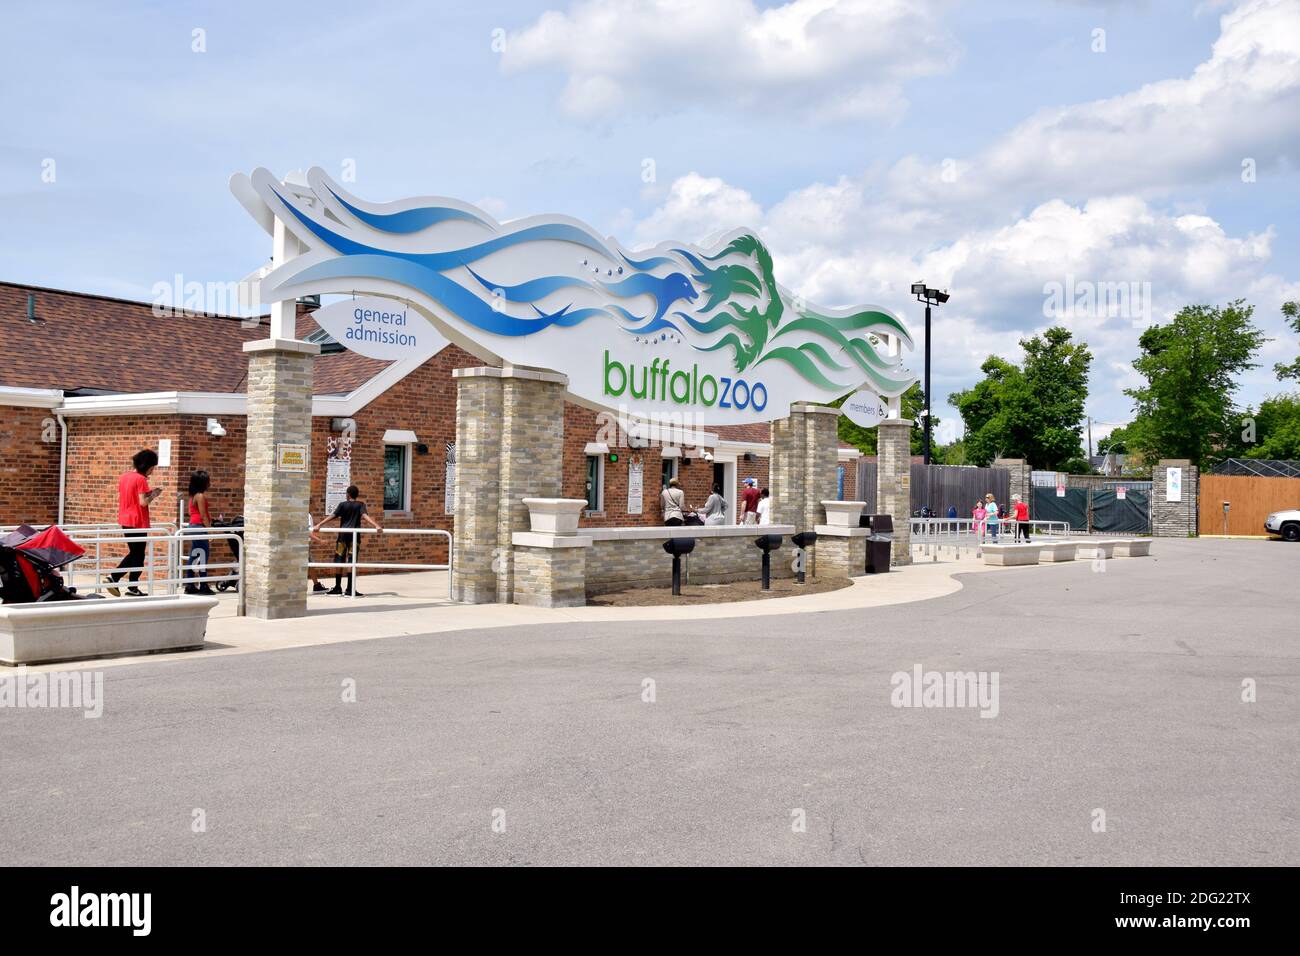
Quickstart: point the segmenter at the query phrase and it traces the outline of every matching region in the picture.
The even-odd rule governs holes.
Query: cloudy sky
[[[1269,369],[1300,348],[1279,319],[1281,302],[1300,297],[1300,0],[1078,2],[1074,0],[792,0],[526,0],[431,3],[47,3],[5,4],[6,56],[0,60],[0,279],[139,298],[176,274],[201,282],[237,279],[265,261],[269,242],[227,192],[229,174],[263,165],[281,173],[318,164],[337,177],[354,167],[356,194],[378,201],[432,193],[476,201],[501,217],[568,212],[629,244],[696,239],[739,225],[757,228],[774,252],[779,281],[811,300],[836,305],[872,303],[893,307],[916,326],[921,314],[906,289],[916,279],[951,290],[934,328],[935,397],[972,384],[987,354],[1019,359],[1018,338],[1063,321],[1096,353],[1088,413],[1103,423],[1128,420],[1137,337],[1146,321],[1160,321],[1184,304],[1246,297],[1272,339],[1242,389],[1245,402],[1281,390]],[[953,409],[938,405],[945,439],[958,427]],[[1110,308],[1078,298],[1110,289]]]

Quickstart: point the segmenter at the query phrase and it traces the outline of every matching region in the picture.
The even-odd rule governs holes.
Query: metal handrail
[[[355,597],[358,589],[356,569],[360,568],[396,570],[446,570],[448,574],[448,599],[453,601],[453,578],[452,567],[454,550],[452,533],[442,529],[413,529],[409,528],[391,529],[354,528],[342,529],[320,529],[331,533],[352,535],[351,560],[347,562],[308,562],[308,568],[349,568],[351,577],[351,597]],[[447,538],[448,556],[447,564],[422,564],[379,562],[357,562],[358,534],[381,534],[388,535],[433,535]]]
[[[246,605],[244,581],[246,551],[242,546],[242,535],[227,531],[214,531],[198,534],[191,532],[146,536],[146,560],[140,570],[151,596],[155,585],[166,586],[168,594],[175,594],[176,586],[194,583],[196,578],[182,577],[180,563],[181,545],[199,540],[223,540],[239,543],[237,562],[204,563],[204,568],[237,568],[236,574],[206,575],[202,580],[208,583],[230,581],[239,581],[237,616],[244,616]],[[98,593],[106,587],[102,579],[114,573],[118,568],[104,568],[100,544],[128,544],[139,540],[138,536],[96,534],[93,538],[73,532],[67,536],[80,545],[95,544],[95,555],[93,569],[82,565],[80,569],[94,576],[93,592]],[[165,565],[167,576],[159,579],[154,573],[158,563],[155,559],[154,543],[162,541],[168,545]],[[79,558],[67,564],[70,586],[75,584]]]

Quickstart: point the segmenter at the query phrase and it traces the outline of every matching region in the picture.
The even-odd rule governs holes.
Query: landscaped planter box
[[[167,596],[22,604],[0,606],[0,664],[36,664],[92,658],[201,649],[204,643],[208,613],[218,602],[214,597],[180,595]]]

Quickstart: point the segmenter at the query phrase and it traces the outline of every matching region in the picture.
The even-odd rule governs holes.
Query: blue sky
[[[234,280],[265,261],[269,243],[226,190],[229,174],[263,165],[279,173],[318,164],[337,177],[346,160],[356,163],[355,193],[376,201],[430,193],[478,202],[503,219],[542,211],[571,213],[628,243],[686,239],[745,224],[764,234],[784,284],[826,304],[879,303],[919,320],[905,287],[917,278],[952,290],[935,330],[936,399],[974,382],[986,354],[1019,358],[1018,338],[1043,329],[1046,282],[1149,284],[1153,321],[1186,303],[1248,298],[1273,340],[1243,384],[1243,402],[1282,390],[1269,370],[1300,347],[1279,320],[1280,302],[1300,297],[1300,0],[1244,0],[1234,3],[900,0],[796,0],[790,3],[593,0],[514,3],[31,3],[6,7],[7,58],[0,62],[0,279],[145,299],[175,273],[200,282]],[[1137,336],[1145,316],[1074,314],[1067,321],[1096,353],[1089,413],[1103,422],[1126,421]],[[952,438],[956,412],[940,405],[944,436]],[[1255,161],[1255,182],[1242,182],[1244,159]]]

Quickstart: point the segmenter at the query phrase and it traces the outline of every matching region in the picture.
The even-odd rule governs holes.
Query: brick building
[[[241,512],[244,485],[246,341],[265,338],[265,327],[233,317],[189,312],[160,318],[147,303],[0,282],[0,347],[8,359],[0,369],[0,524],[115,522],[117,479],[136,450],[157,449],[165,462],[152,480],[165,491],[152,508],[155,522],[175,521],[190,471],[203,468],[212,475],[213,515],[231,517]],[[449,483],[454,481],[456,388],[451,370],[485,363],[451,343],[421,363],[387,363],[336,349],[300,304],[298,335],[322,343],[325,352],[314,360],[311,514],[326,514],[330,450],[347,447],[351,464],[334,468],[357,485],[378,521],[393,527],[454,529]],[[588,527],[660,524],[659,492],[664,475],[680,477],[690,506],[702,506],[714,480],[723,483],[733,517],[739,486],[748,477],[767,483],[771,433],[767,424],[681,430],[643,448],[610,442],[597,411],[566,401],[564,416],[564,496],[592,501],[581,522]],[[445,560],[445,547],[431,539],[403,536],[367,542],[368,561]],[[858,451],[841,448],[843,498],[853,498]],[[639,468],[642,479],[641,507],[629,506],[629,478]]]

